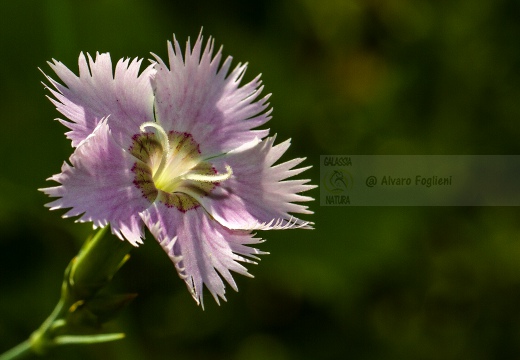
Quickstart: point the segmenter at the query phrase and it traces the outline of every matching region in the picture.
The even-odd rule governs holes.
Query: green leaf
[[[55,346],[56,345],[83,344],[92,344],[97,343],[108,342],[112,341],[119,340],[125,337],[125,333],[114,333],[110,334],[86,335],[65,335],[56,337],[53,342]]]

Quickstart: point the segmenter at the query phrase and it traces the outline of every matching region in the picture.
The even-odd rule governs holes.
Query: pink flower
[[[46,205],[53,209],[70,208],[64,217],[77,216],[80,222],[92,221],[94,228],[110,224],[112,233],[136,246],[143,242],[145,225],[167,253],[196,301],[202,303],[204,283],[218,303],[219,297],[225,300],[224,278],[233,289],[237,288],[230,271],[251,276],[241,263],[254,263],[262,252],[250,246],[263,242],[251,232],[258,230],[300,228],[311,228],[312,223],[293,217],[294,213],[311,214],[307,207],[296,203],[314,199],[299,194],[315,187],[306,183],[310,180],[285,180],[309,168],[294,168],[305,159],[300,158],[274,165],[289,147],[289,140],[274,146],[275,137],[266,137],[269,130],[253,130],[270,120],[269,95],[258,98],[263,88],[258,77],[245,85],[239,86],[247,66],[239,64],[230,73],[231,57],[226,58],[221,66],[221,49],[213,56],[213,39],[209,40],[202,52],[202,36],[199,36],[192,50],[188,40],[184,58],[177,40],[168,44],[169,64],[154,55],[156,61],[139,74],[141,60],[119,59],[114,74],[109,54],[96,54],[95,60],[82,54],[79,58],[79,77],[55,59],[50,65],[64,85],[46,76],[51,85],[52,101],[67,120],[58,120],[71,130],[66,134],[75,149],[68,162],[63,163],[61,173],[50,177],[60,185],[41,190],[49,196],[59,198]]]

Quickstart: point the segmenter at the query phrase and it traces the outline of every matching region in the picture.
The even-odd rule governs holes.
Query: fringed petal
[[[222,48],[213,57],[214,42],[210,37],[203,51],[202,46],[202,34],[198,38],[192,49],[188,40],[184,58],[178,42],[174,38],[174,44],[168,43],[169,66],[155,55],[157,62],[155,67],[157,74],[153,80],[155,93],[156,119],[167,131],[171,130],[190,133],[200,146],[202,154],[209,156],[224,153],[254,139],[266,137],[269,130],[251,130],[264,124],[271,118],[268,101],[269,95],[259,98],[263,89],[259,76],[243,86],[239,86],[247,66],[240,64],[228,75],[232,57],[227,58],[219,69],[222,53]]]
[[[233,176],[219,184],[209,195],[196,198],[214,219],[226,227],[232,229],[259,230],[298,228],[312,228],[313,223],[296,218],[291,214],[312,214],[308,207],[297,203],[311,201],[311,197],[300,194],[317,186],[307,184],[310,180],[285,180],[299,174],[310,167],[294,168],[305,159],[300,158],[276,165],[274,164],[288,148],[290,144],[289,140],[274,146],[275,136],[260,142],[252,142],[250,146],[246,145],[219,158],[213,159],[212,163],[220,173],[228,164],[233,172]]]
[[[153,93],[150,79],[154,75],[153,64],[148,67],[139,75],[139,70],[142,59],[120,59],[113,73],[112,62],[109,53],[97,54],[95,60],[88,54],[81,53],[79,59],[79,76],[77,76],[59,61],[54,60],[49,64],[64,85],[45,75],[50,84],[48,88],[53,97],[49,97],[51,101],[68,120],[59,121],[71,130],[65,134],[72,142],[73,148],[90,135],[102,119],[109,116],[109,124],[114,138],[124,147],[128,145],[132,135],[139,132],[139,127],[142,123],[153,120]]]
[[[93,222],[95,227],[101,227],[110,223],[112,232],[120,238],[125,238],[135,246],[143,241],[143,224],[138,213],[151,204],[133,184],[134,175],[130,170],[135,160],[117,144],[112,137],[106,120],[102,120],[90,136],[80,143],[70,158],[71,165],[64,163],[60,174],[55,175],[48,179],[58,182],[60,186],[39,189],[50,196],[60,198],[46,205],[52,209],[71,208],[63,217],[70,217],[79,216],[78,222]]]
[[[251,277],[247,270],[240,262],[253,264],[263,252],[246,245],[253,245],[263,242],[248,231],[235,231],[227,229],[207,216],[204,210],[200,207],[188,211],[184,213],[173,207],[168,207],[159,201],[157,201],[140,215],[151,232],[172,260],[181,278],[186,282],[188,289],[197,303],[203,305],[203,284],[207,287],[217,303],[219,303],[219,298],[225,300],[225,287],[223,279],[236,291],[238,290],[230,271]]]

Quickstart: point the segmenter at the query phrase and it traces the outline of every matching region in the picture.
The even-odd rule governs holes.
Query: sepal
[[[71,328],[72,327],[81,329],[84,328],[99,328],[105,323],[117,317],[125,307],[133,301],[137,296],[137,294],[119,294],[117,295],[99,295],[87,301],[79,301],[69,308],[69,313],[67,318],[67,322]]]
[[[113,239],[102,239],[109,227],[104,227],[97,232],[93,237],[87,240],[76,257],[71,262],[66,272],[65,281],[69,291],[78,299],[88,299],[92,297],[102,288],[110,282],[114,275],[124,264],[129,258],[129,252],[133,247],[129,242]]]

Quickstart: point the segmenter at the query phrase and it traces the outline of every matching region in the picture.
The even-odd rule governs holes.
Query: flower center
[[[140,126],[141,133],[134,135],[132,144],[128,151],[138,160],[130,170],[135,174],[133,184],[140,189],[143,196],[151,202],[157,199],[169,207],[175,207],[184,212],[198,206],[197,197],[205,196],[211,192],[217,184],[231,177],[232,173],[231,167],[226,167],[227,173],[219,174],[209,162],[203,160],[201,156],[199,146],[190,134],[171,131],[167,134],[162,126],[153,122],[147,122]],[[148,128],[152,128],[153,132],[144,131]]]

